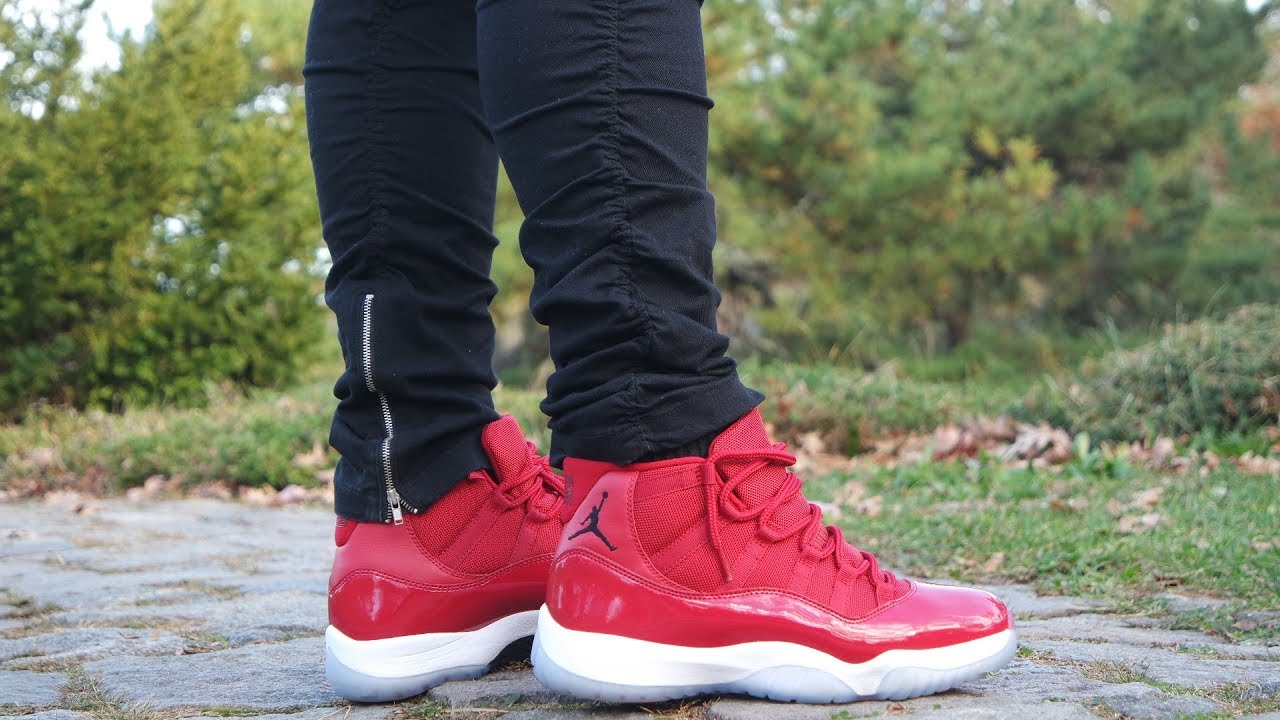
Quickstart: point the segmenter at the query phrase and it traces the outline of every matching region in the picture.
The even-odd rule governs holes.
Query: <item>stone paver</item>
[[[1021,621],[1018,626],[1019,638],[1024,645],[1041,640],[1065,640],[1095,643],[1117,643],[1140,646],[1163,647],[1189,654],[1231,659],[1280,661],[1280,647],[1251,644],[1231,644],[1209,635],[1197,632],[1167,630],[1140,624],[1146,618],[1136,618],[1117,615],[1080,614],[1043,619],[1038,618]]]
[[[491,706],[497,704],[531,703],[561,705],[576,702],[574,698],[560,695],[549,691],[536,680],[531,669],[496,672],[475,680],[447,682],[433,689],[429,694],[432,699],[456,708],[471,706]]]
[[[1064,596],[1051,596],[1037,595],[1033,587],[1024,585],[1007,585],[1003,586],[979,586],[997,595],[1004,601],[1016,618],[1021,619],[1030,617],[1041,618],[1053,618],[1073,615],[1098,609],[1100,604],[1087,600]]]
[[[1121,706],[1130,710],[1144,706],[1197,708],[1186,713],[1211,712],[1218,707],[1212,701],[1167,693],[1144,683],[1109,683],[1088,678],[1073,668],[1042,665],[1024,660],[1015,660],[1004,670],[966,684],[951,692],[897,702],[867,702],[842,707],[853,717],[874,717],[906,715],[912,718],[1036,718],[1093,718],[1087,707],[1101,703],[1114,707]],[[715,702],[709,708],[708,718],[714,720],[766,720],[777,707],[751,700],[728,699]],[[791,705],[786,716],[798,720],[828,720],[833,712],[832,706]],[[1168,717],[1185,711],[1175,709]]]
[[[1116,664],[1160,682],[1200,688],[1236,683],[1258,683],[1276,680],[1280,675],[1280,664],[1268,661],[1206,659],[1195,655],[1115,643],[1094,643],[1067,641],[1031,641],[1023,645],[1036,651],[1050,653],[1054,659],[1100,664]]]
[[[85,712],[56,709],[23,715],[0,715],[0,720],[91,720],[92,714]]]
[[[540,707],[533,710],[518,710],[502,716],[502,720],[654,720],[654,716],[648,712],[632,710],[626,707],[614,708],[603,707],[592,710],[556,710],[556,708]],[[774,717],[784,717],[787,715],[774,715]]]
[[[118,657],[91,662],[84,666],[85,673],[99,677],[99,689],[109,697],[129,703],[143,703],[156,708],[191,706],[220,706],[270,710],[274,709],[333,705],[343,702],[325,684],[322,666],[323,638],[307,638],[286,642],[191,655],[164,657]]]
[[[0,667],[12,667],[26,665],[34,660],[64,662],[89,659],[116,654],[139,655],[172,655],[182,651],[188,641],[169,632],[160,630],[109,628],[73,628],[11,639],[0,638]]]
[[[260,713],[260,720],[393,720],[421,714],[412,705],[352,706],[337,698],[324,682],[322,660],[326,583],[331,557],[332,514],[325,508],[263,508],[210,500],[148,502],[93,500],[77,514],[68,502],[0,504],[0,712],[30,720],[90,720],[64,693],[68,674],[38,671],[80,668],[105,701],[157,713],[165,719],[224,716],[233,708]],[[1166,630],[1153,618],[1116,615],[1096,603],[1069,597],[1037,595],[1031,587],[1018,585],[987,588],[1006,599],[1017,616],[1024,647],[1032,651],[1003,670],[943,694],[896,703],[870,702],[844,706],[783,705],[746,698],[710,698],[681,711],[678,717],[722,720],[859,718],[1083,720],[1105,712],[1136,718],[1192,716],[1222,709],[1213,699],[1164,690],[1146,682],[1107,682],[1093,677],[1136,678],[1194,688],[1244,684],[1245,700],[1280,699],[1280,647],[1231,643],[1203,633]],[[584,703],[547,691],[525,667],[497,672],[479,680],[447,683],[431,691],[429,699],[461,717],[505,717],[514,720],[636,720],[652,717],[645,707]],[[1217,600],[1170,595],[1163,600],[1170,610],[1210,608]],[[1248,619],[1262,625],[1276,620],[1265,613]]]
[[[1104,702],[1107,707],[1125,717],[1135,720],[1163,720],[1167,718],[1186,717],[1212,713],[1218,709],[1218,705],[1212,701],[1202,698],[1186,695],[1165,695],[1154,696],[1150,693],[1143,691],[1128,695],[1114,696]]]
[[[45,673],[14,671],[0,671],[0,702],[14,705],[37,706],[53,705],[60,699],[59,687],[67,682],[67,675],[60,673]]]
[[[356,706],[344,706],[313,708],[293,713],[267,713],[253,716],[254,720],[386,720],[394,715],[397,711],[397,705],[358,705]],[[201,717],[219,718],[223,716],[196,716]]]

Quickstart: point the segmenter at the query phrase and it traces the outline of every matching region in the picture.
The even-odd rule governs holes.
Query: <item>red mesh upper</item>
[[[468,574],[486,574],[527,558],[554,552],[563,524],[559,514],[563,485],[524,436],[513,417],[505,416],[482,429],[482,444],[493,465],[496,479],[483,470],[474,472],[420,515],[405,515],[405,523],[411,523],[420,545],[453,571]]]
[[[768,587],[785,590],[790,588],[796,565],[801,553],[801,544],[793,541],[782,541],[769,544],[765,553],[758,564],[748,576],[738,579],[738,581],[749,587]]]
[[[696,477],[680,469],[677,473],[658,471],[645,476],[644,482],[636,485],[634,499],[634,518],[642,548],[651,556],[658,556],[671,543],[681,537],[692,525],[706,522],[700,509],[704,488]]]
[[[541,523],[527,552],[521,557],[526,557],[553,554],[558,546],[562,532],[562,522],[557,518],[552,518],[551,521]]]
[[[829,559],[822,559],[817,561],[807,589],[804,594],[810,598],[823,604],[828,604],[831,599],[836,577],[836,565]]]
[[[526,515],[522,508],[512,508],[497,515],[493,523],[486,527],[477,522],[468,528],[470,537],[468,542],[455,544],[455,552],[459,553],[459,559],[454,569],[466,573],[482,574],[492,572],[504,566],[510,561],[515,550],[515,541]]]
[[[464,534],[466,526],[474,520],[478,509],[485,505],[494,491],[494,484],[483,471],[477,471],[469,476],[438,500],[421,515],[405,515],[405,521],[422,530],[416,533],[419,541],[426,550],[437,555],[444,552],[455,540]]]
[[[839,532],[824,526],[808,531],[815,509],[796,490],[778,450],[770,442],[758,412],[753,411],[728,428],[712,443],[709,460],[647,470],[639,465],[633,512],[638,541],[656,568],[676,584],[700,592],[722,592],[769,588],[799,593],[848,617],[859,617],[908,590],[908,582],[881,571],[851,545],[817,558]],[[718,547],[713,543],[708,499],[708,481],[714,499],[720,503],[714,510]],[[793,492],[768,518],[760,511],[781,493]],[[733,498],[724,497],[726,479],[739,477]],[[722,509],[729,504],[748,517],[739,521]],[[787,535],[772,541],[760,529],[765,521],[775,536]],[[804,564],[809,580],[797,579],[797,568]],[[727,579],[725,571],[740,568],[741,575]],[[876,583],[890,581],[877,596]],[[848,583],[841,592],[835,592],[837,582]],[[759,554],[755,562],[743,553]],[[806,540],[813,549],[804,553]]]

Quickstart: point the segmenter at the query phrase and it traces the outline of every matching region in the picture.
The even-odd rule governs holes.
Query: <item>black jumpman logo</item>
[[[573,539],[587,533],[593,533],[601,539],[610,551],[616,551],[617,548],[611,543],[601,531],[598,526],[601,509],[608,497],[608,491],[603,491],[601,497],[601,501],[599,505],[593,507],[588,517],[583,520],[581,524],[588,526],[571,535],[568,539]]]

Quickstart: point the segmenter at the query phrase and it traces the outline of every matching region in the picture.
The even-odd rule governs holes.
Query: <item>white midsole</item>
[[[508,645],[519,638],[533,635],[537,626],[538,612],[530,610],[504,617],[476,630],[451,633],[432,633],[364,641],[351,639],[331,624],[326,631],[326,648],[334,658],[350,669],[368,676],[383,678],[405,678],[462,667],[489,664]]]
[[[781,641],[758,641],[718,647],[693,647],[670,645],[613,635],[571,630],[558,624],[544,605],[539,614],[538,642],[546,656],[564,670],[593,681],[639,687],[708,686],[737,682],[767,668],[800,667],[822,671],[838,679],[859,695],[869,696],[877,692],[881,681],[890,671],[901,668],[950,670],[972,665],[978,661],[999,655],[1017,642],[1012,628],[982,638],[940,648],[919,650],[899,649],[889,650],[863,663],[847,663],[814,648]]]

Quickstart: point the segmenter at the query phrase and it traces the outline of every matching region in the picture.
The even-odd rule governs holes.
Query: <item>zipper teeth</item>
[[[391,453],[394,428],[390,406],[387,396],[376,388],[373,377],[372,318],[374,294],[365,294],[363,304],[362,345],[361,350],[363,375],[366,388],[369,392],[375,394],[379,401],[385,436],[381,444],[381,454],[383,477],[389,500],[397,499],[403,509],[413,512],[413,508],[404,503],[394,485]],[[389,505],[386,516],[388,522],[393,521],[393,510]]]

